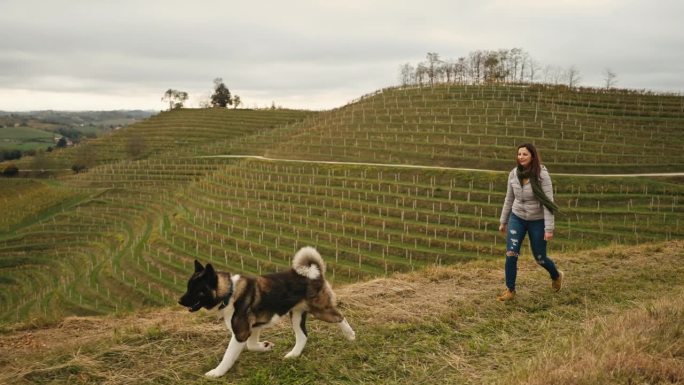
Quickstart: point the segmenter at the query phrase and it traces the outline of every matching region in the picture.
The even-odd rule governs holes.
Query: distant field
[[[16,149],[24,151],[32,149],[45,149],[49,146],[54,146],[53,138],[60,135],[57,130],[64,129],[77,131],[84,137],[88,136],[92,137],[99,136],[118,127],[123,127],[149,117],[153,113],[142,111],[96,111],[74,112],[51,111],[15,112],[0,112],[0,148],[11,150]]]
[[[29,149],[44,148],[48,146],[54,145],[54,134],[43,130],[29,127],[2,127],[0,130],[0,149],[7,149],[5,150],[18,149],[24,151]]]
[[[42,140],[52,140],[54,134],[42,130],[29,127],[5,127],[0,129],[0,140],[12,140],[16,141],[31,140],[41,139]]]

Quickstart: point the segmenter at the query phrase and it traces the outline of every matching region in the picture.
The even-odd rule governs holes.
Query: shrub
[[[79,173],[87,169],[87,167],[83,164],[73,164],[71,168],[74,173]]]
[[[0,161],[5,160],[11,160],[20,159],[22,156],[22,152],[19,150],[3,150],[0,154]]]
[[[2,170],[1,175],[7,177],[13,177],[18,175],[19,171],[18,167],[11,163],[5,166]]]

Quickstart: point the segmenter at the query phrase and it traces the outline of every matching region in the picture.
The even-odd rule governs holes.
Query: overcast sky
[[[684,0],[423,0],[419,1],[383,0],[304,1],[300,0],[211,1],[85,0],[0,0],[0,110],[10,111],[51,109],[62,110],[161,109],[167,107],[160,99],[169,87],[190,93],[189,107],[195,107],[212,93],[213,79],[220,76],[233,94],[239,94],[246,107],[284,106],[293,108],[326,109],[338,107],[363,94],[399,83],[399,65],[423,61],[427,52],[438,52],[443,59],[456,59],[473,51],[521,47],[543,66],[576,67],[580,72],[582,86],[601,86],[605,67],[617,74],[618,87],[684,92]]]

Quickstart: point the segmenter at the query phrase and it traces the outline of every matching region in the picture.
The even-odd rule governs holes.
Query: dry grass
[[[342,339],[336,327],[317,321],[309,322],[310,339],[302,357],[294,361],[281,359],[294,342],[288,321],[264,332],[264,338],[276,343],[275,352],[263,354],[247,352],[221,382],[259,384],[348,383],[396,383],[431,384],[438,380],[449,383],[533,383],[540,384],[647,383],[662,384],[683,383],[684,332],[682,312],[684,301],[684,267],[680,267],[684,241],[630,248],[615,247],[574,255],[557,255],[556,261],[568,275],[568,287],[559,294],[550,294],[548,276],[530,260],[521,261],[518,300],[504,305],[493,300],[503,281],[501,261],[475,262],[453,267],[435,267],[412,273],[337,288],[340,305],[357,332],[358,340],[353,344]],[[24,384],[37,383],[168,384],[217,383],[202,376],[219,361],[229,339],[222,322],[211,313],[168,309],[140,313],[125,317],[69,318],[57,327],[9,332],[0,335],[0,383]]]
[[[538,353],[529,365],[520,369],[509,379],[510,383],[543,384],[676,384],[684,384],[684,291],[680,288],[666,297],[615,316],[594,318],[580,326],[580,334]]]
[[[441,318],[455,303],[468,301],[483,294],[488,295],[499,287],[503,273],[490,264],[490,268],[463,268],[463,266],[441,267],[430,267],[420,272],[409,274],[398,274],[393,278],[377,279],[362,283],[347,286],[337,291],[345,306],[355,312],[359,312],[372,317],[372,322],[379,324],[390,322],[422,322]]]

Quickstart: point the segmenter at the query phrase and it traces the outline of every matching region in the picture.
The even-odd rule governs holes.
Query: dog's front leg
[[[356,337],[356,335],[354,331],[349,324],[345,318],[339,323],[338,324],[344,335],[349,341],[354,341]]]
[[[246,342],[240,342],[236,339],[235,335],[232,335],[229,345],[225,352],[222,360],[218,366],[209,372],[205,373],[205,376],[213,378],[217,378],[224,375],[234,364],[246,345]]]

